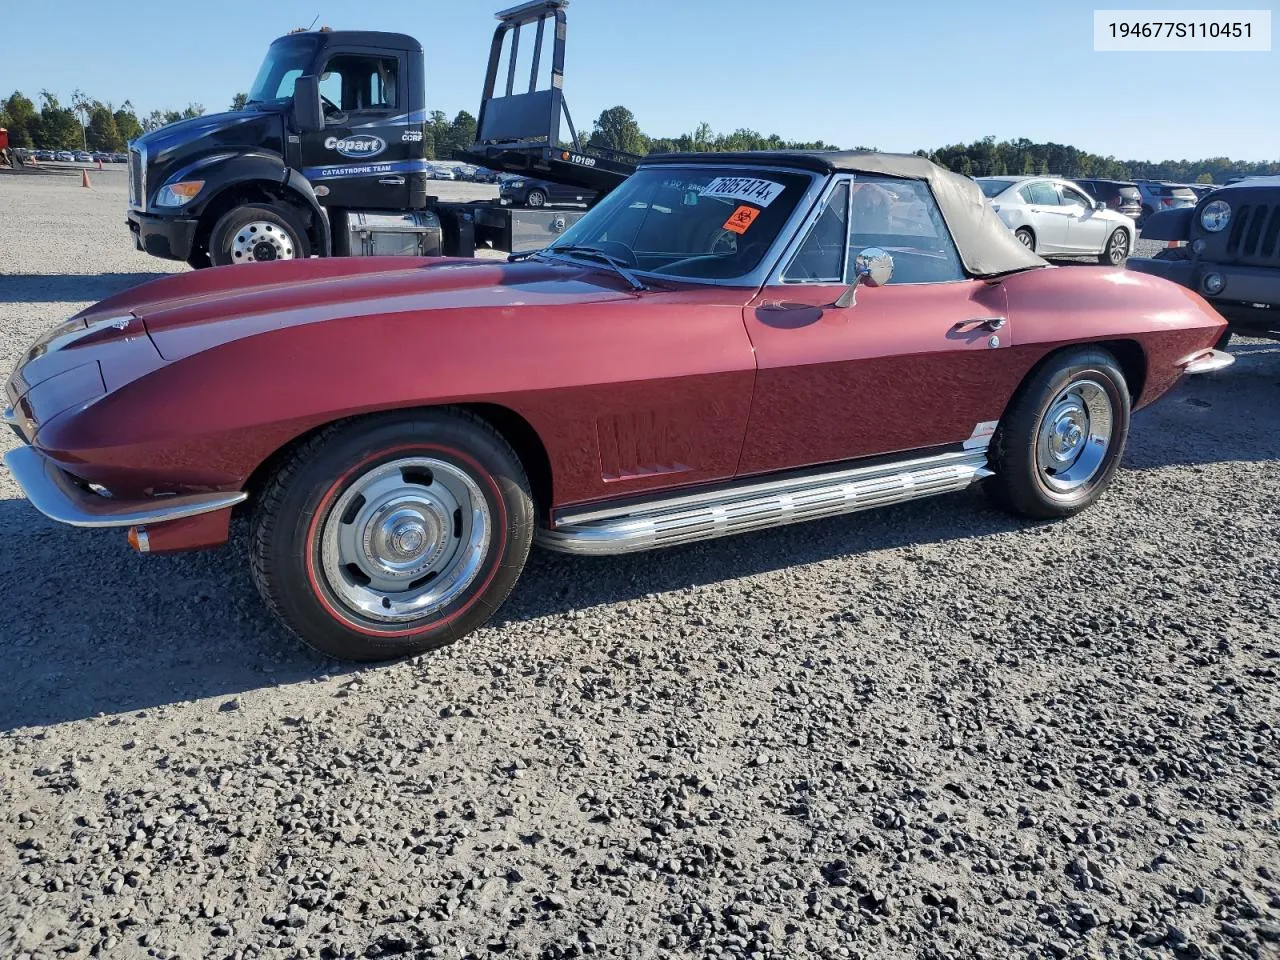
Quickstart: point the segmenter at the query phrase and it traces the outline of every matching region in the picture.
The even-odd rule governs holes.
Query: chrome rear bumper
[[[31,446],[22,446],[8,452],[3,457],[5,464],[33,506],[44,515],[58,522],[81,527],[127,527],[144,524],[156,524],[220,510],[233,506],[248,498],[245,492],[196,494],[154,498],[143,501],[120,501],[88,491],[77,485],[68,474]]]
[[[1194,353],[1178,362],[1184,373],[1192,375],[1214,372],[1226,368],[1235,362],[1234,356],[1225,351],[1210,349]]]

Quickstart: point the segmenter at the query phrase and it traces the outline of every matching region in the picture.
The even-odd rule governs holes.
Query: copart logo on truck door
[[[327,149],[334,150],[344,156],[352,158],[371,158],[385,151],[386,143],[381,137],[370,136],[358,136],[341,139],[334,137],[327,138],[324,144]]]

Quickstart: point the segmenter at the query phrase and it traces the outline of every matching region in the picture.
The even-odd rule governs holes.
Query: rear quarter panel
[[[1138,345],[1145,361],[1141,387],[1135,399],[1135,410],[1152,402],[1174,385],[1183,374],[1176,362],[1192,353],[1213,346],[1226,324],[1205,300],[1192,291],[1162,279],[1111,267],[1059,266],[1017,274],[1002,281],[1007,293],[1013,348],[1027,352],[1034,362],[1067,345],[1122,341]]]

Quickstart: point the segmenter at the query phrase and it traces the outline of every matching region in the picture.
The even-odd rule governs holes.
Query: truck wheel
[[[267,605],[283,623],[316,650],[341,659],[369,661],[403,657],[452,643],[482,625],[505,601],[525,565],[533,537],[535,515],[527,477],[513,450],[491,426],[468,412],[440,410],[348,420],[325,429],[293,451],[272,476],[258,500],[251,520],[250,559],[254,580]]]
[[[529,191],[527,198],[527,204],[529,207],[538,208],[545,206],[547,202],[547,197],[546,193],[538,189],[534,189]]]
[[[211,232],[209,242],[209,256],[214,266],[310,257],[310,247],[305,231],[297,224],[291,211],[276,206],[244,205],[233,209],[219,218]]]
[[[1119,464],[1129,429],[1131,402],[1125,378],[1112,354],[1095,348],[1079,348],[1055,356],[1021,385],[998,427],[987,458],[995,475],[984,482],[984,490],[1001,506],[1013,513],[1036,518],[1053,518],[1073,515],[1093,503],[1109,484]]]

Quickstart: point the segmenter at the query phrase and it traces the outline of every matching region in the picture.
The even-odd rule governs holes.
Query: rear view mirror
[[[319,90],[319,79],[314,75],[302,75],[295,82],[293,98],[293,111],[295,124],[301,133],[319,132],[324,126],[324,115]]]

